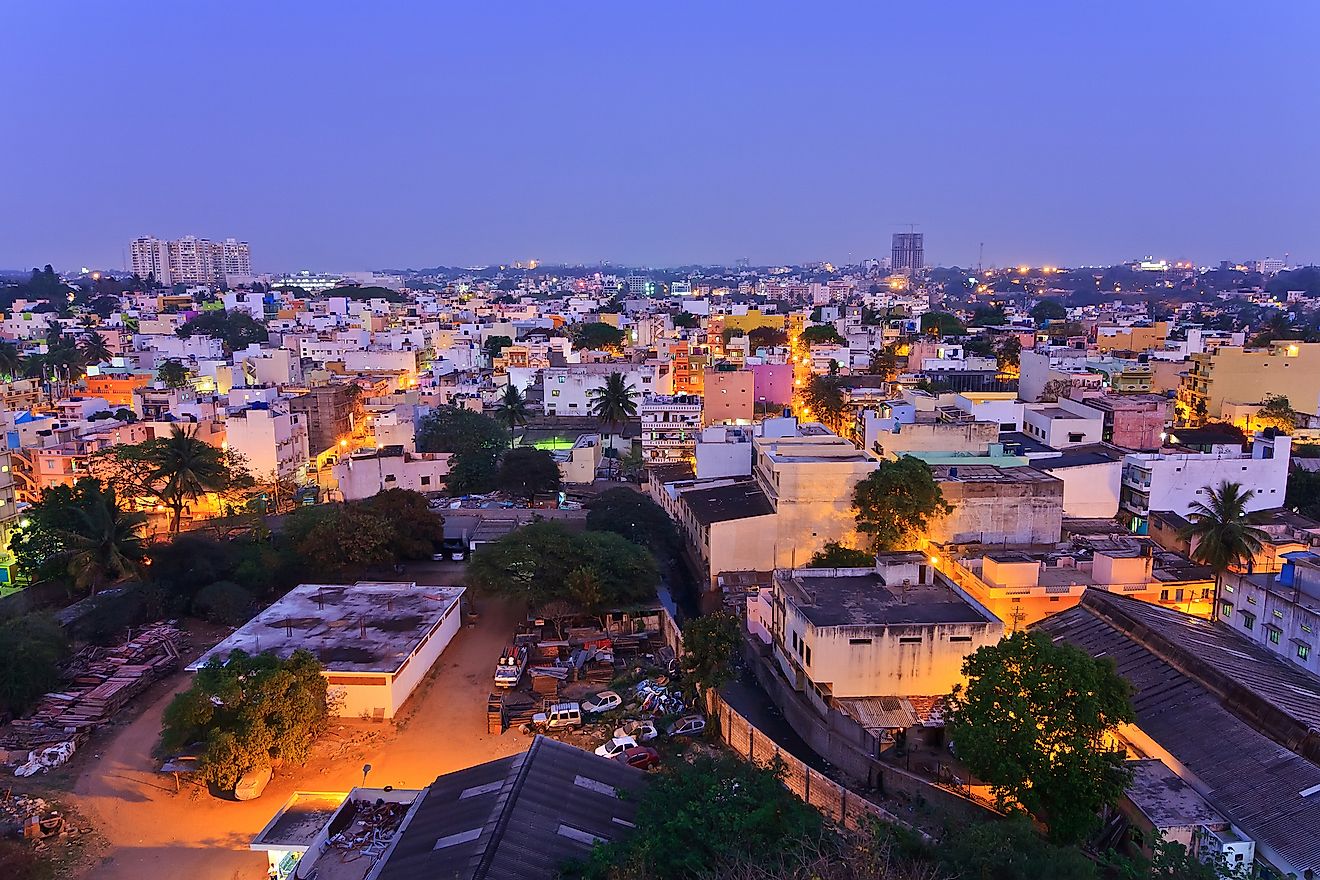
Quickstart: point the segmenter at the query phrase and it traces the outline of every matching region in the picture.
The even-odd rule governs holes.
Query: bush
[[[193,601],[194,613],[202,615],[211,622],[232,626],[239,626],[248,621],[252,615],[254,598],[247,590],[235,583],[228,581],[217,581],[201,589]]]
[[[32,613],[0,624],[0,710],[20,714],[25,711],[42,695],[57,688],[62,681],[59,663],[68,655],[68,640],[63,630],[51,615],[40,613]]]

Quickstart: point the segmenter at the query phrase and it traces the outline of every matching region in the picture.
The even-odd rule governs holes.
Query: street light
[[[365,788],[367,776],[372,771],[372,765],[369,763],[365,763],[362,768],[362,787]]]

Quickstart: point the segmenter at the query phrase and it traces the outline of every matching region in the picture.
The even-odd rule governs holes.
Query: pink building
[[[754,374],[747,370],[706,369],[704,373],[704,387],[702,420],[705,425],[732,423],[750,424],[755,415]]]
[[[1171,403],[1169,399],[1153,394],[1136,394],[1126,395],[1105,394],[1096,396],[1086,395],[1081,402],[1104,413],[1103,439],[1116,446],[1137,451],[1147,451],[1158,450],[1162,444],[1160,435],[1165,431],[1171,417]]]
[[[752,373],[754,385],[753,394],[756,404],[766,406],[786,406],[791,402],[793,387],[793,368],[791,364],[754,364],[747,369]]]

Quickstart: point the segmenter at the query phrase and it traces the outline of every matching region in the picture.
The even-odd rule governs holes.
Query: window
[[[430,476],[421,476],[420,481],[421,485],[426,486],[430,486]]]
[[[948,641],[952,643],[968,643],[972,641],[972,636],[961,635],[959,636],[950,636]]]
[[[1160,601],[1168,601],[1169,595],[1169,591],[1166,589],[1161,589],[1159,597]]]
[[[1220,616],[1224,618],[1231,618],[1235,607],[1230,603],[1224,601],[1221,605],[1221,612]]]
[[[1252,595],[1248,595],[1246,600],[1248,604],[1253,605],[1258,604],[1258,600],[1256,596]]]
[[[811,650],[809,646],[804,646],[803,653],[805,665],[810,666],[811,664]]]
[[[1278,610],[1273,610],[1272,613],[1273,617],[1277,619],[1283,619],[1284,616],[1282,612]]]
[[[1296,654],[1299,659],[1304,660],[1308,659],[1310,648],[1308,645],[1298,643]]]
[[[899,644],[919,644],[922,640],[922,636],[906,636],[898,638]]]
[[[1268,638],[1270,643],[1276,645],[1280,643],[1281,631],[1277,628],[1272,626],[1268,628]]]
[[[872,638],[849,638],[849,645],[872,645]]]
[[[1242,611],[1243,621],[1244,627],[1249,630],[1254,629],[1255,619],[1256,621],[1255,615],[1250,612]]]
[[[1233,593],[1235,591],[1233,585],[1225,583],[1223,586],[1225,592],[1229,593]]]

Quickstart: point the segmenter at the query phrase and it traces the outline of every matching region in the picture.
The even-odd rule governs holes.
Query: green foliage
[[[513,344],[513,340],[509,336],[503,335],[492,335],[486,339],[483,345],[483,351],[490,362],[499,357],[502,351]]]
[[[947,727],[959,757],[978,779],[989,784],[1001,808],[1017,805],[1048,824],[1053,841],[1066,844],[1082,841],[1096,827],[1100,808],[1117,803],[1128,781],[1124,749],[1110,745],[1111,734],[1120,723],[1134,721],[1129,684],[1116,672],[1112,659],[1097,659],[1066,643],[1056,644],[1043,634],[1022,631],[1003,638],[997,645],[983,647],[964,660],[963,672],[969,683],[957,686],[949,698]]]
[[[747,332],[747,336],[753,351],[760,348],[784,347],[788,345],[788,336],[786,331],[778,327],[764,326],[758,326]]]
[[[669,559],[681,550],[682,540],[673,521],[665,511],[645,494],[625,487],[615,487],[601,493],[586,503],[586,525],[589,530],[614,532],[634,543],[646,547],[659,559]]]
[[[1057,300],[1049,299],[1042,299],[1035,304],[1030,311],[1030,316],[1038,322],[1045,321],[1061,321],[1067,318],[1067,308]]]
[[[966,326],[954,315],[943,312],[927,312],[922,315],[920,321],[920,328],[922,333],[940,337],[961,336],[966,334]]]
[[[801,389],[800,399],[807,411],[805,415],[837,430],[845,408],[845,404],[842,379],[834,375],[825,376],[813,375]]]
[[[60,625],[49,614],[33,613],[0,623],[0,710],[20,714],[30,708],[41,695],[58,688],[61,682],[59,663],[67,656],[69,648],[68,641]]]
[[[400,291],[384,287],[372,285],[361,286],[353,285],[346,285],[328,290],[321,294],[319,298],[342,297],[358,301],[368,301],[374,299],[380,299],[392,303],[401,303],[407,301],[407,296]]]
[[[157,379],[162,382],[169,388],[183,388],[189,383],[191,372],[179,359],[169,359],[160,365],[157,371]]]
[[[530,447],[514,448],[505,453],[496,477],[496,484],[500,490],[510,495],[526,499],[530,505],[534,503],[537,495],[553,494],[560,490],[561,476],[558,463],[550,451]]]
[[[1193,502],[1186,517],[1189,523],[1179,536],[1194,543],[1191,554],[1193,559],[1210,567],[1220,576],[1234,566],[1254,558],[1262,549],[1269,536],[1266,532],[1253,524],[1256,518],[1246,509],[1255,496],[1254,490],[1244,490],[1240,483],[1223,481],[1218,486],[1208,488],[1206,499]]]
[[[729,612],[721,611],[690,620],[683,628],[683,654],[681,660],[682,668],[687,678],[695,684],[699,693],[718,688],[733,677],[732,661],[740,641],[740,619]]]
[[[670,763],[642,794],[636,819],[637,831],[627,839],[595,848],[580,875],[591,880],[649,880],[656,877],[674,880],[719,876],[721,867],[765,860],[798,844],[818,838],[822,831],[821,815],[786,790],[779,780],[779,768],[762,768],[726,755]]]
[[[870,374],[879,376],[891,381],[895,378],[898,372],[898,361],[892,345],[879,349],[871,350],[867,371]]]
[[[838,542],[830,541],[825,544],[823,548],[815,553],[807,566],[814,568],[871,568],[875,566],[876,560],[874,555],[865,551],[852,548]]]
[[[1320,519],[1320,472],[1309,471],[1294,467],[1289,473],[1285,498],[1285,506],[1313,519]]]
[[[142,446],[145,461],[151,468],[147,480],[171,511],[171,532],[178,535],[185,504],[207,493],[222,491],[230,485],[232,475],[223,450],[197,437],[196,430],[173,425],[169,436],[152,440]]]
[[[1093,880],[1099,876],[1096,865],[1078,849],[1051,844],[1040,837],[1028,819],[1020,814],[998,822],[973,823],[954,830],[945,839],[939,850],[939,858],[956,876],[966,878],[993,878],[997,880],[1037,880],[1048,877],[1052,880]]]
[[[392,488],[357,502],[350,502],[347,507],[356,508],[381,520],[391,534],[388,548],[391,561],[429,559],[437,545],[444,540],[444,517],[429,509],[427,497],[412,490]]]
[[[1001,325],[1007,323],[1007,317],[1002,307],[997,306],[977,305],[970,320],[970,325],[980,327]]]
[[[316,738],[325,730],[328,720],[327,685],[321,665],[310,652],[300,649],[284,661],[269,653],[253,656],[236,650],[223,662],[216,658],[198,671],[192,687],[176,696],[165,711],[161,746],[172,751],[202,741],[206,745],[199,758],[199,777],[223,790],[231,790],[245,772],[284,763],[304,763]]]
[[[212,622],[232,626],[239,626],[251,619],[254,603],[253,595],[236,583],[228,581],[217,581],[206,586],[199,590],[194,601],[194,612]]]
[[[591,413],[605,426],[617,428],[629,420],[637,417],[637,403],[641,396],[636,387],[628,383],[623,373],[612,372],[601,387],[590,389],[588,393]]]
[[[882,461],[876,470],[854,487],[853,504],[858,531],[868,536],[872,550],[876,552],[911,549],[931,521],[952,511],[951,506],[947,504],[929,466],[917,458],[905,456],[895,461]]]
[[[141,514],[124,510],[119,504],[115,491],[96,479],[82,478],[72,486],[56,486],[46,489],[38,500],[25,511],[19,527],[11,535],[10,548],[19,566],[36,580],[61,579],[78,589],[93,592],[102,585],[118,582],[137,574],[145,553],[145,544],[141,534],[145,519]]]
[[[393,564],[404,560],[429,558],[443,538],[443,519],[428,509],[426,498],[419,493],[402,489],[390,489],[363,500],[344,504],[325,504],[297,509],[285,519],[283,540],[311,570],[327,577],[335,577],[370,567]]]
[[[417,449],[424,452],[452,452],[447,483],[450,493],[456,495],[489,491],[493,486],[501,455],[508,445],[505,429],[499,422],[485,415],[457,406],[447,405],[436,408],[422,420],[417,433]]]
[[[500,400],[495,409],[495,418],[509,429],[509,446],[513,447],[514,432],[517,427],[525,425],[530,417],[530,413],[526,399],[522,391],[517,386],[510,382],[502,393]]]
[[[593,322],[576,325],[573,329],[573,347],[577,349],[617,349],[621,346],[625,338],[625,332],[611,325],[601,322]]]
[[[477,550],[468,567],[468,576],[473,586],[490,593],[515,597],[535,607],[554,600],[566,600],[589,610],[647,600],[653,597],[658,580],[658,569],[650,553],[619,535],[608,532],[574,532],[553,521],[535,522]]]
[[[674,327],[691,329],[700,326],[699,319],[694,315],[685,311],[680,311],[672,315],[671,319]]]
[[[240,310],[230,311],[220,310],[200,313],[177,329],[176,334],[183,338],[199,335],[220,339],[228,352],[240,350],[253,343],[262,343],[268,341],[268,332],[266,326],[252,317],[248,312]]]
[[[799,343],[806,346],[818,344],[843,344],[847,342],[832,324],[818,324],[805,328],[799,335]]]
[[[1261,429],[1268,429],[1272,428],[1281,433],[1288,434],[1296,428],[1296,417],[1290,402],[1286,396],[1274,394],[1267,394],[1264,399],[1255,416],[1254,420]]]
[[[1015,374],[1020,368],[1020,357],[1022,349],[1020,338],[1015,334],[1006,338],[1000,345],[995,353],[998,370],[1002,373],[1008,373]]]

